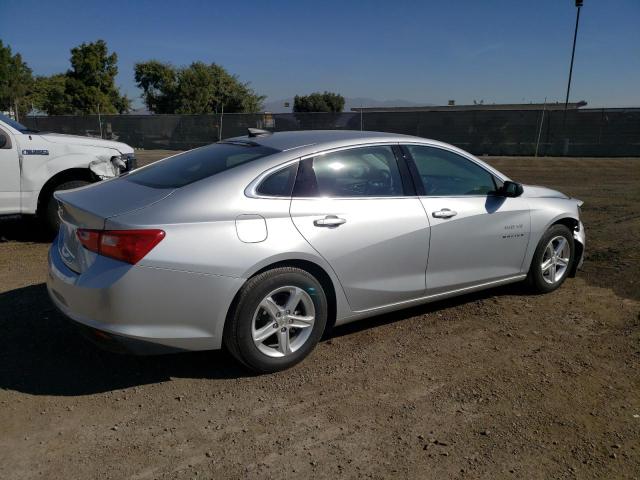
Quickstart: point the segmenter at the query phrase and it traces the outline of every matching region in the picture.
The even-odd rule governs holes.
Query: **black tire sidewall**
[[[238,359],[252,370],[263,373],[273,372],[289,368],[304,359],[314,348],[321,338],[326,326],[328,307],[325,293],[320,283],[310,274],[304,270],[291,268],[283,268],[266,272],[248,281],[241,296],[232,321],[234,324],[229,333],[234,338],[228,339],[235,344],[230,350]],[[251,332],[253,316],[260,302],[272,291],[284,286],[296,286],[305,290],[310,296],[314,304],[316,318],[311,335],[304,344],[295,352],[285,357],[276,358],[265,355],[254,344]]]
[[[572,266],[574,261],[575,249],[574,241],[572,233],[566,225],[556,224],[549,228],[542,237],[537,247],[533,257],[529,274],[531,283],[535,290],[542,293],[547,293],[559,288],[566,279]],[[562,278],[558,281],[552,284],[547,283],[543,278],[541,264],[545,249],[550,240],[557,236],[562,236],[567,240],[570,247],[570,256],[569,263]]]
[[[57,208],[57,203],[53,195],[57,191],[67,190],[82,187],[90,184],[91,182],[84,180],[71,180],[73,181],[68,181],[56,186],[49,196],[44,212],[44,221],[48,230],[52,234],[56,234],[59,228],[59,220]]]

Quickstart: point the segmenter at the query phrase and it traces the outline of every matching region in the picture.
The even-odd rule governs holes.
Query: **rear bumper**
[[[91,339],[111,350],[123,352],[148,354],[175,351],[217,349],[221,347],[224,322],[229,307],[235,294],[245,280],[238,278],[140,266],[133,266],[101,256],[83,273],[79,274],[69,269],[61,259],[56,238],[49,251],[47,287],[51,300],[60,311],[79,325]]]
[[[181,348],[173,347],[158,343],[156,343],[106,332],[86,325],[81,323],[70,320],[73,325],[83,336],[96,345],[105,350],[115,353],[122,354],[145,355],[157,355],[183,352],[188,350]]]

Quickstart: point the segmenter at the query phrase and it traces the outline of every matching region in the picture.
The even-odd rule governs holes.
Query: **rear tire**
[[[240,362],[253,371],[259,373],[271,373],[289,368],[301,361],[313,350],[324,332],[327,320],[327,300],[324,290],[316,278],[304,270],[291,267],[284,267],[267,271],[249,279],[242,289],[235,307],[230,313],[223,335],[223,343],[227,350]]]
[[[575,250],[573,235],[569,228],[561,224],[557,224],[550,227],[542,237],[537,247],[533,257],[528,276],[528,280],[534,291],[541,293],[548,293],[560,287],[567,277],[574,262]]]
[[[82,187],[90,184],[91,182],[84,180],[72,180],[63,183],[55,187],[54,189],[50,194],[46,201],[46,205],[43,211],[43,217],[42,219],[46,228],[49,233],[54,235],[58,233],[60,222],[58,212],[57,203],[53,195],[56,191],[67,190]]]

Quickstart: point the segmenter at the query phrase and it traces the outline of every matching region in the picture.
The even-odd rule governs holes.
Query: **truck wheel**
[[[43,212],[43,219],[45,226],[50,233],[55,235],[58,232],[60,223],[58,212],[57,203],[52,194],[57,191],[73,189],[85,186],[90,184],[90,182],[85,180],[72,180],[63,183],[55,187],[53,191],[50,194],[47,200],[46,206]]]

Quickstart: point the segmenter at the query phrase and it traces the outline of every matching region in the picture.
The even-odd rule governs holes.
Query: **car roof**
[[[286,151],[302,147],[311,146],[320,146],[323,144],[348,143],[352,142],[356,143],[377,142],[397,142],[417,140],[425,141],[426,139],[397,134],[382,132],[361,131],[347,130],[307,130],[303,131],[294,131],[278,132],[250,137],[248,135],[227,139],[226,141],[250,142],[255,143],[276,149],[282,151]]]
[[[307,130],[305,131],[290,131],[260,134],[252,136],[247,135],[228,139],[221,142],[231,142],[248,143],[266,146],[279,151],[279,153],[267,156],[245,164],[243,169],[250,170],[255,174],[260,171],[265,171],[294,159],[312,155],[322,151],[365,144],[390,143],[420,144],[448,149],[470,159],[479,164],[502,180],[510,179],[501,172],[465,151],[452,145],[439,141],[426,138],[407,135],[383,132],[347,130]]]
[[[235,187],[242,187],[243,192],[266,176],[276,171],[290,162],[335,149],[354,147],[371,144],[417,144],[444,148],[456,152],[481,166],[503,180],[510,180],[504,174],[465,151],[446,143],[421,137],[382,132],[344,130],[308,130],[304,131],[289,131],[240,136],[223,140],[219,143],[234,143],[264,146],[276,150],[273,153],[242,164],[185,186],[183,190],[192,191],[200,189],[207,190],[212,182],[218,184],[219,189],[228,182]],[[228,193],[234,190],[223,190]]]

